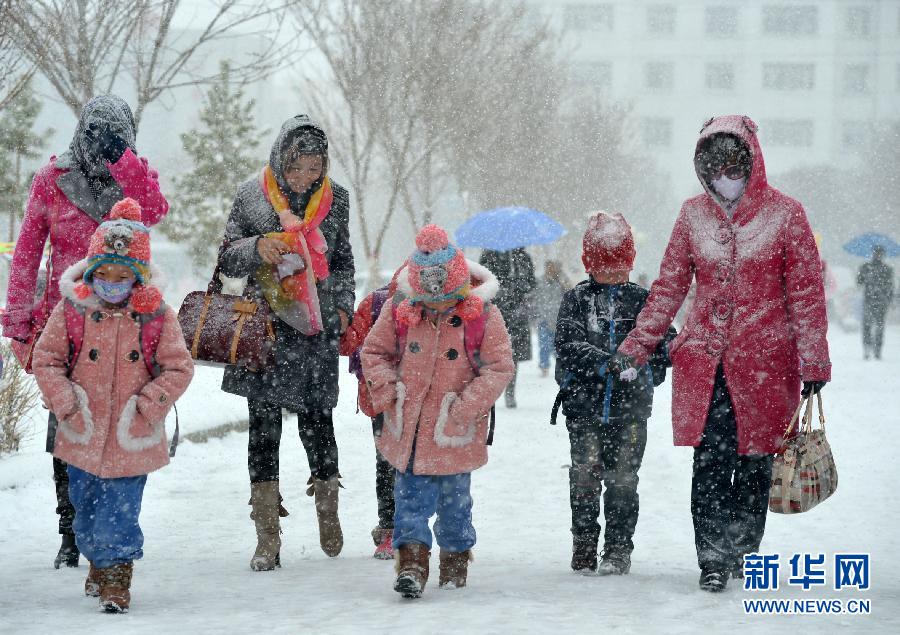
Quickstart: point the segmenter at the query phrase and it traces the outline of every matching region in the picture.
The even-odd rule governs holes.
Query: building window
[[[853,7],[848,7],[845,14],[845,29],[848,34],[857,37],[865,37],[870,35],[872,31],[872,12],[870,7],[862,6],[857,6]]]
[[[780,63],[763,63],[763,88],[777,90],[812,90],[815,86],[815,64]]]
[[[706,34],[718,37],[726,37],[736,35],[738,30],[738,8],[733,6],[721,5],[707,7],[705,13],[705,20]]]
[[[647,29],[650,34],[673,34],[675,31],[676,7],[672,5],[652,5],[647,7]]]
[[[587,61],[577,63],[574,68],[574,75],[577,82],[582,86],[593,89],[598,89],[607,90],[612,88],[612,63],[608,61]]]
[[[763,32],[772,35],[783,35],[806,36],[815,35],[818,31],[818,7],[810,5],[780,6],[763,6]]]
[[[843,84],[844,93],[848,95],[869,93],[870,66],[866,64],[851,64],[844,67]]]
[[[613,5],[609,3],[571,3],[564,6],[564,23],[566,28],[576,31],[611,31],[613,27]]]
[[[869,125],[864,121],[844,121],[842,124],[841,139],[842,145],[847,148],[862,148],[868,146],[870,142]]]
[[[644,146],[653,147],[666,147],[671,146],[673,127],[671,119],[661,118],[645,118],[642,125]]]
[[[766,121],[759,129],[764,132],[766,144],[776,146],[788,146],[809,147],[813,145],[813,121],[806,119],[778,119]]]
[[[735,74],[733,64],[725,62],[726,63],[708,63],[706,66],[706,88],[713,90],[733,90],[734,86]]]
[[[674,64],[671,62],[647,62],[645,65],[645,87],[651,90],[663,92],[671,91],[674,83]]]

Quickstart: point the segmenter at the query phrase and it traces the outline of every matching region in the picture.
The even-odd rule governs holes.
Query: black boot
[[[63,534],[60,548],[53,564],[55,569],[59,569],[62,564],[68,567],[79,567],[79,561],[80,553],[75,541],[75,536],[70,534]]]
[[[701,569],[701,573],[699,581],[699,585],[702,590],[715,593],[724,591],[727,585],[729,574],[728,570],[723,568],[718,567],[706,566]]]
[[[596,571],[598,555],[597,551],[598,541],[598,536],[581,536],[575,535],[573,538],[573,553],[571,563],[571,567],[575,572],[582,573],[592,573]]]

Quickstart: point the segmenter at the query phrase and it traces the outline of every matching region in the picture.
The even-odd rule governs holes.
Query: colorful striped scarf
[[[305,266],[303,270],[281,278],[277,266],[264,263],[259,269],[256,276],[265,297],[273,311],[285,322],[305,335],[312,336],[322,331],[323,324],[316,287],[316,283],[328,277],[327,243],[319,227],[330,211],[333,200],[333,193],[330,179],[326,175],[321,186],[311,195],[302,220],[291,211],[288,199],[279,187],[271,168],[268,164],[260,173],[260,187],[264,195],[278,215],[284,231],[267,233],[265,237],[281,241],[289,247],[292,254],[298,255]]]

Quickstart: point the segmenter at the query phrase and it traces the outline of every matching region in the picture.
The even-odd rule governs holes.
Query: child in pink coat
[[[396,554],[398,575],[393,588],[405,597],[420,597],[427,581],[432,538],[428,519],[436,513],[435,536],[441,549],[439,585],[450,588],[465,586],[468,564],[476,537],[471,515],[470,473],[487,463],[488,413],[512,377],[514,368],[509,336],[500,312],[488,303],[498,291],[497,279],[485,268],[466,259],[460,250],[450,244],[446,232],[435,224],[424,227],[416,237],[416,249],[398,278],[398,289],[392,301],[386,304],[362,347],[361,361],[375,412],[384,414],[384,428],[376,443],[380,454],[396,468],[393,546]],[[470,342],[477,328],[481,342]]]
[[[33,369],[46,404],[60,418],[54,456],[68,463],[69,494],[76,511],[73,527],[78,548],[92,563],[84,588],[87,595],[100,597],[100,607],[109,612],[128,611],[133,561],[142,557],[143,536],[138,521],[147,474],[169,463],[165,430],[166,414],[192,381],[193,365],[174,311],[165,305],[157,288],[151,285],[149,232],[140,221],[141,209],[135,200],[124,199],[113,206],[108,220],[102,223],[91,238],[87,258],[67,269],[59,285],[64,299],[55,307],[35,349]]]

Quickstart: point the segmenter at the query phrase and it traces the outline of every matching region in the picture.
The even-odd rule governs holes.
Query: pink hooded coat
[[[464,340],[465,328],[455,309],[440,318],[436,325],[426,318],[409,328],[406,337],[406,349],[398,363],[397,356],[398,338],[391,301],[387,302],[364,343],[361,354],[362,366],[375,411],[384,414],[385,421],[382,435],[376,440],[378,450],[397,470],[407,470],[415,439],[414,473],[418,475],[446,475],[470,472],[487,463],[488,412],[513,376],[514,366],[509,336],[499,310],[487,304],[498,292],[497,279],[484,266],[468,261],[471,277],[482,282],[470,292],[484,299],[489,312],[480,349],[480,372],[476,375],[466,355]],[[398,291],[406,295],[413,295],[405,274],[398,279]]]
[[[13,257],[5,312],[2,319],[4,336],[24,340],[30,337],[33,320],[38,316],[48,314],[60,299],[59,280],[66,269],[85,257],[90,239],[100,223],[68,199],[57,183],[58,179],[70,171],[57,166],[57,156],[52,156],[48,164],[41,168],[34,177],[23,222]],[[129,147],[115,164],[109,164],[109,172],[121,188],[124,198],[134,198],[142,208],[142,222],[149,227],[158,223],[168,211],[168,203],[160,191],[156,172],[149,167],[146,159],[137,157]],[[52,249],[52,275],[46,307],[42,298],[35,303],[35,292],[39,267],[48,235]]]
[[[193,376],[193,364],[174,311],[165,306],[165,319],[155,358],[162,372],[153,380],[141,356],[140,325],[131,317],[134,310],[130,305],[124,310],[103,309],[95,295],[80,300],[73,290],[88,265],[85,259],[66,271],[60,284],[62,295],[85,311],[84,334],[81,351],[70,375],[68,367],[69,344],[63,303],[57,304],[35,348],[33,365],[34,373],[47,405],[60,418],[53,456],[103,479],[147,474],[164,466],[169,462],[164,419],[174,403],[186,390]]]
[[[768,185],[755,125],[748,117],[730,116],[714,119],[702,131],[700,141],[716,133],[730,133],[744,140],[752,155],[752,170],[743,195],[730,220],[705,182],[705,193],[685,201],[677,219],[656,280],[634,328],[618,350],[643,365],[683,304],[692,282],[696,280],[696,297],[684,327],[669,347],[673,369],[672,415],[675,445],[698,446],[704,429],[717,367],[721,361],[736,414],[739,454],[777,453],[788,422],[798,404],[801,381],[830,380],[826,311],[819,257],[814,237],[801,204]]]

